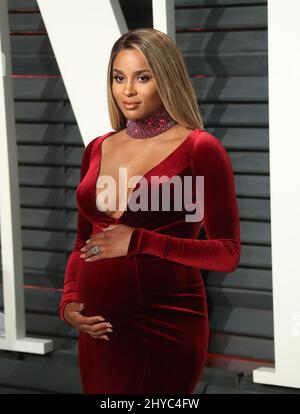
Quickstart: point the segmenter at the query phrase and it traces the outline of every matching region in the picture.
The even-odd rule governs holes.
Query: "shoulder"
[[[218,138],[214,135],[206,131],[201,129],[195,130],[193,146],[191,157],[191,163],[196,169],[217,171],[218,170],[228,170],[232,171],[232,166],[230,158],[224,146]]]
[[[87,158],[91,158],[90,157],[92,150],[93,149],[95,144],[100,144],[101,141],[109,135],[116,131],[111,131],[103,135],[98,136],[92,139],[86,146],[84,150],[83,159]]]
[[[193,143],[192,158],[196,160],[200,158],[205,160],[208,156],[217,159],[223,157],[227,158],[228,156],[227,152],[224,146],[218,138],[214,135],[204,130],[199,128],[194,130],[195,131]]]

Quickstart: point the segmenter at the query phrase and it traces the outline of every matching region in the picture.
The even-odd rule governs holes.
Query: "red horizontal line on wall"
[[[211,353],[208,352],[205,366],[209,366],[211,367],[215,366],[215,363],[217,360],[221,362],[223,360],[224,363],[229,362],[235,360],[233,361],[244,363],[251,363],[255,364],[259,366],[264,365],[270,367],[275,367],[275,363],[268,360],[253,358],[239,357],[241,356],[231,355],[225,354]],[[220,364],[217,365],[220,366]]]
[[[43,290],[50,291],[60,291],[63,289],[59,288],[49,287],[37,285],[32,285],[24,284],[24,288],[29,289]]]
[[[256,31],[265,31],[267,30],[267,26],[255,27],[249,27],[241,26],[240,27],[236,27],[220,28],[216,27],[210,28],[206,28],[202,27],[202,28],[189,27],[179,28],[181,27],[176,28],[176,33],[193,32],[233,32]]]
[[[28,74],[17,74],[13,73],[11,77],[14,78],[25,78],[23,79],[30,78],[46,78],[44,79],[51,78],[61,78],[63,77],[59,74],[55,75],[51,75],[45,74],[47,75]]]
[[[256,2],[252,4],[247,2],[244,1],[246,0],[241,0],[240,2],[234,3],[230,2],[230,0],[228,4],[221,3],[219,4],[208,4],[197,5],[199,4],[191,5],[176,5],[175,9],[178,10],[182,9],[186,10],[201,9],[215,9],[219,8],[224,9],[224,7],[231,8],[251,7],[262,6],[267,6],[267,0],[259,2]]]
[[[35,13],[40,13],[40,10],[38,9],[10,9],[9,12],[9,14],[26,14],[33,13],[37,14]]]
[[[12,36],[42,36],[40,35],[46,36],[47,34],[47,32],[45,31],[14,31],[16,32],[11,31],[10,34]]]
[[[63,291],[63,288],[45,287],[47,286],[34,285],[24,284],[24,288],[29,289],[44,290],[56,292],[54,291]],[[0,287],[4,288],[3,287],[3,282],[1,282],[0,285]]]

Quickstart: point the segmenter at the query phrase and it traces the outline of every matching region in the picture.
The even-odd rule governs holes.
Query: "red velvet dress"
[[[240,226],[232,166],[226,150],[216,137],[201,129],[194,129],[184,141],[161,162],[143,176],[150,185],[150,176],[204,176],[204,218],[199,221],[186,221],[185,214],[191,214],[191,210],[176,211],[171,193],[170,211],[150,211],[151,205],[147,211],[126,209],[121,218],[113,218],[96,207],[96,186],[101,160],[101,144],[113,131],[92,140],[85,149],[82,161],[80,183],[76,191],[78,214],[77,238],[66,267],[64,290],[59,309],[60,316],[63,321],[64,306],[69,302],[85,302],[83,314],[87,316],[101,315],[113,325],[113,333],[108,333],[110,340],[92,338],[89,334],[79,331],[78,357],[83,393],[192,393],[200,380],[206,358],[209,338],[208,314],[205,288],[200,269],[230,272],[236,270],[240,257]],[[92,233],[101,231],[106,225],[119,223],[134,227],[126,256],[86,262],[80,257],[82,248]],[[199,240],[198,236],[203,223],[208,240]],[[139,185],[136,185],[129,200],[133,197]],[[159,184],[159,196],[164,184]],[[149,184],[149,201],[151,193]]]

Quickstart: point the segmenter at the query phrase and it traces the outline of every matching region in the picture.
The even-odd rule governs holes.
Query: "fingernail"
[[[113,332],[112,329],[108,328],[107,331],[108,332]]]
[[[88,239],[88,241],[87,239],[85,243],[88,243],[91,239]]]
[[[104,337],[106,340],[110,340],[106,334]]]

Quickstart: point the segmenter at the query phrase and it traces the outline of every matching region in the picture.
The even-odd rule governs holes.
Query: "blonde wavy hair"
[[[107,91],[108,107],[111,124],[113,129],[117,131],[125,128],[127,120],[119,108],[113,96],[112,89],[113,75],[112,70],[114,59],[119,52],[125,49],[135,49],[143,54],[153,74],[157,84],[158,93],[162,101],[165,108],[176,122],[190,128],[195,129],[199,128],[204,129],[203,121],[197,101],[197,97],[187,71],[185,63],[180,50],[169,36],[158,30],[151,28],[138,28],[122,35],[114,44],[110,56],[107,73]]]

